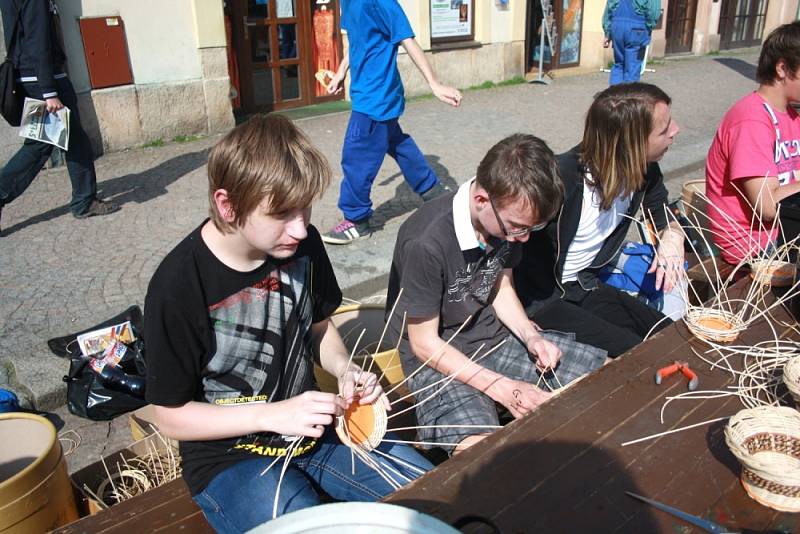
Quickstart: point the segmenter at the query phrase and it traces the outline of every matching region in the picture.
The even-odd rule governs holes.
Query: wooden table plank
[[[183,479],[178,479],[114,506],[97,514],[80,519],[55,531],[65,534],[102,533],[119,531],[132,533],[160,531],[165,532],[177,532],[190,525],[192,534],[210,533],[214,532],[203,516],[199,508],[190,497],[188,489]]]

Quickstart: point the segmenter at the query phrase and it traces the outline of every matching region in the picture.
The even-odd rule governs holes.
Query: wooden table
[[[465,515],[477,515],[492,519],[505,534],[539,532],[699,532],[679,520],[624,495],[630,490],[729,526],[759,530],[770,528],[800,533],[800,514],[783,514],[761,506],[746,496],[738,481],[739,465],[724,443],[724,421],[625,447],[620,443],[673,428],[733,414],[743,407],[737,399],[673,402],[666,411],[665,426],[659,423],[659,412],[666,396],[686,391],[687,382],[682,376],[671,376],[660,386],[654,385],[654,371],[675,359],[687,359],[700,378],[700,389],[721,389],[731,382],[727,373],[712,371],[695,356],[689,347],[706,348],[679,322],[566,391],[529,416],[516,421],[387,498],[386,502],[407,506],[451,522]],[[94,516],[81,519],[58,531],[67,533],[104,532],[213,532],[180,479]],[[752,344],[770,338],[765,322],[754,324],[738,341]],[[788,321],[782,309],[775,316]]]
[[[760,505],[746,495],[738,480],[740,466],[724,442],[724,421],[624,447],[620,443],[679,427],[734,414],[743,407],[737,398],[673,401],[667,408],[663,426],[658,415],[666,396],[686,391],[687,380],[675,374],[659,386],[654,383],[655,371],[676,359],[687,360],[700,377],[700,389],[723,389],[732,382],[729,374],[710,370],[690,348],[707,349],[680,321],[566,391],[535,412],[506,426],[464,453],[453,458],[405,488],[389,496],[385,502],[407,506],[451,523],[464,515],[476,515],[491,519],[504,533],[557,532],[702,532],[682,521],[625,495],[629,490],[730,527],[800,532],[800,514],[783,514]],[[771,338],[765,322],[752,325],[737,341],[752,344]],[[789,321],[788,315],[782,308],[774,315]],[[476,531],[486,531],[486,527],[467,527]],[[785,330],[780,337],[790,337]]]

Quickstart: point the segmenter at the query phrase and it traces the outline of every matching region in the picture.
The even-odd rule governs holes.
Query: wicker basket
[[[378,446],[386,434],[388,418],[383,402],[384,395],[372,404],[366,405],[360,405],[355,402],[347,409],[344,415],[338,418],[336,429],[337,434],[341,442],[350,447],[358,447],[369,452]]]
[[[800,356],[795,356],[788,361],[785,365],[783,373],[783,380],[792,397],[795,399],[798,409],[800,409]]]
[[[725,430],[726,441],[732,452],[742,464],[741,482],[746,492],[759,503],[774,509],[789,512],[800,512],[800,412],[786,407],[761,406],[756,408],[742,410],[730,419]]]
[[[696,307],[690,307],[684,317],[685,322],[691,333],[701,339],[712,342],[727,343],[734,341],[738,336],[746,327],[740,317],[732,313],[721,309]]]
[[[750,261],[750,266],[751,270],[750,275],[755,283],[767,286],[778,287],[787,287],[793,284],[795,279],[796,269],[794,264],[776,259],[763,259]]]

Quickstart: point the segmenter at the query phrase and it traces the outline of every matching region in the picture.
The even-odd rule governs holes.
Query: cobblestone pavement
[[[66,363],[49,353],[45,340],[91,326],[134,304],[142,304],[149,278],[165,253],[202,221],[207,212],[205,164],[207,152],[217,136],[193,142],[107,154],[97,160],[100,194],[121,204],[121,211],[107,216],[77,221],[68,212],[69,183],[65,168],[43,171],[24,195],[3,210],[0,243],[0,366],[21,384],[15,387],[41,410],[64,404]],[[581,137],[583,117],[593,95],[607,85],[606,73],[557,79],[550,87],[527,84],[467,92],[462,106],[456,110],[430,99],[410,103],[400,124],[411,134],[445,183],[455,186],[472,176],[482,156],[494,142],[514,132],[530,132],[545,138],[557,152],[570,148]],[[683,177],[702,177],[702,162],[722,113],[739,97],[754,88],[754,50],[734,55],[671,60],[655,64],[657,72],[644,79],[662,86],[673,98],[673,115],[682,130],[662,164],[670,179],[671,194],[678,194]],[[376,180],[373,195],[376,211],[373,222],[383,227],[370,238],[345,247],[328,248],[345,295],[357,297],[377,286],[388,271],[396,230],[405,217],[421,203],[404,183],[396,164],[388,158]],[[348,113],[301,120],[297,122],[331,161],[338,179],[315,208],[312,220],[324,232],[341,218],[336,206],[341,169],[338,164]]]

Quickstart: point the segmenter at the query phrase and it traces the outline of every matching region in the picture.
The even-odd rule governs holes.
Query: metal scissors
[[[628,491],[625,494],[647,503],[659,509],[675,516],[710,533],[717,534],[744,534],[757,532],[757,531],[745,529],[743,530],[733,530],[708,520],[689,514],[671,506],[659,502]],[[772,533],[777,531],[768,531]]]

